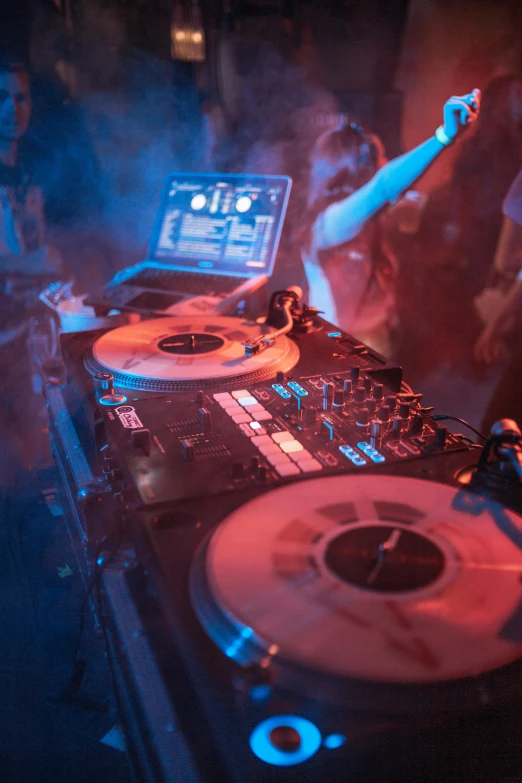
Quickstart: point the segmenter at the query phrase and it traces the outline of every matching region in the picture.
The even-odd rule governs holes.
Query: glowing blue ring
[[[262,761],[277,766],[289,766],[301,763],[312,757],[321,746],[322,738],[320,731],[313,723],[301,717],[292,715],[278,715],[267,719],[259,724],[252,732],[249,742],[251,750]],[[300,747],[294,751],[286,752],[275,747],[270,738],[270,734],[274,729],[287,726],[292,728],[300,735],[301,741]]]
[[[115,406],[122,405],[127,401],[127,397],[125,395],[121,395],[123,396],[123,400],[114,401],[105,401],[101,398],[97,401],[101,404],[105,406]]]

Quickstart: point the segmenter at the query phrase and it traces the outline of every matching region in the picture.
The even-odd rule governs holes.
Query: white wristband
[[[445,147],[451,145],[453,141],[445,132],[444,126],[439,126],[435,132],[435,136],[440,143]]]

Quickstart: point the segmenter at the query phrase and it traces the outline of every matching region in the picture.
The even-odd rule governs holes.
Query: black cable
[[[445,414],[436,414],[431,417],[434,421],[449,420],[455,421],[467,427],[477,435],[485,441],[487,441],[487,437],[482,433],[466,421],[458,417]]]
[[[78,660],[78,654],[83,634],[85,623],[85,612],[89,598],[105,568],[110,562],[114,556],[119,546],[119,537],[118,537],[114,548],[106,557],[101,557],[102,549],[107,539],[107,535],[101,541],[95,553],[94,572],[83,597],[80,609],[80,616],[79,627],[75,643],[72,660],[72,670],[68,681],[60,698],[62,700],[68,700],[78,690],[82,682],[86,667],[86,663],[82,660]]]

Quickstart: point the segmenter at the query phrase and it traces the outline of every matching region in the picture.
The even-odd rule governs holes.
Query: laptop
[[[292,183],[290,177],[236,174],[173,172],[166,177],[146,260],[118,272],[100,293],[89,295],[84,301],[98,310],[118,309],[148,314],[188,315],[223,314],[263,286],[272,275]]]

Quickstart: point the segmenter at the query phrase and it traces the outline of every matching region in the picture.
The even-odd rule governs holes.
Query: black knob
[[[371,378],[367,377],[365,377],[362,382],[367,392],[370,394],[372,389],[373,383]]]
[[[383,384],[379,383],[374,383],[373,388],[373,396],[376,400],[381,401],[383,398],[384,387]]]
[[[252,471],[253,472],[257,471],[259,467],[260,461],[258,456],[252,456],[250,462],[250,467]]]
[[[422,415],[418,413],[415,413],[411,421],[410,426],[410,432],[413,434],[418,434],[422,433],[423,429],[424,421]]]
[[[394,395],[389,395],[391,396],[386,397],[386,403],[389,407],[392,414],[395,413],[397,406],[397,397]]]
[[[237,462],[233,464],[232,469],[232,474],[234,478],[242,478],[244,474],[244,466],[242,462]]]
[[[355,404],[361,404],[365,402],[366,398],[366,390],[364,386],[357,386],[354,391],[353,400]]]
[[[376,411],[377,403],[377,401],[372,397],[366,399],[365,405],[368,409],[371,417],[373,417]]]
[[[186,461],[193,461],[195,457],[195,451],[193,443],[188,439],[182,439],[180,442],[182,458]]]
[[[388,422],[390,418],[390,407],[387,405],[381,405],[379,408],[378,412],[378,416],[380,420],[384,422]]]
[[[333,406],[337,407],[341,407],[343,406],[345,402],[345,398],[344,391],[341,389],[335,389],[333,395]]]
[[[257,470],[256,474],[256,478],[259,482],[263,482],[266,481],[267,477],[267,470],[266,466],[262,465],[260,465]]]
[[[441,448],[444,448],[447,438],[447,427],[443,425],[439,425],[435,431],[434,445]]]
[[[358,381],[360,374],[360,368],[357,366],[352,366],[350,369],[350,377],[352,381],[353,382],[354,382]]]
[[[317,408],[313,407],[305,408],[304,415],[304,423],[309,426],[314,424],[317,420],[318,413]]]
[[[204,393],[202,390],[198,390],[196,394],[195,402],[200,406],[202,406],[204,402]]]
[[[370,417],[368,409],[365,406],[358,411],[356,418],[356,423],[360,426],[364,426],[368,425]]]
[[[404,419],[409,418],[411,411],[411,407],[409,402],[406,402],[402,401],[399,403],[399,407],[398,414],[399,416]]]
[[[323,386],[323,397],[330,399],[333,397],[334,385],[331,383],[324,383]]]
[[[352,392],[352,381],[350,380],[344,380],[343,384],[343,388],[346,397],[351,396]]]
[[[283,372],[281,371],[277,371],[275,379],[276,383],[280,384],[284,383],[285,377]]]
[[[199,424],[203,427],[204,431],[210,430],[212,425],[212,419],[211,414],[209,410],[205,408],[198,409],[198,414],[197,418]]]

